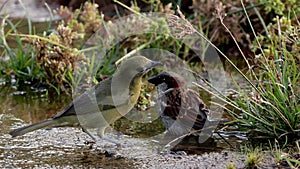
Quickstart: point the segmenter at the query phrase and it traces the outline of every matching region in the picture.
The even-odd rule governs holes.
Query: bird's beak
[[[140,70],[137,70],[142,73],[146,72],[154,67],[159,66],[160,66],[164,65],[160,62],[156,61],[152,61],[146,65]]]
[[[160,62],[156,61],[151,61],[150,63],[145,66],[145,70],[143,71],[146,71],[152,69],[152,68],[157,66],[161,66],[164,65]]]

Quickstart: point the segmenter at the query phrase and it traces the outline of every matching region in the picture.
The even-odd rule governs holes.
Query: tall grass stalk
[[[293,56],[287,49],[284,41],[287,37],[284,36],[280,28],[281,26],[279,21],[277,18],[278,30],[278,34],[270,33],[271,43],[270,52],[266,54],[263,45],[261,45],[259,40],[248,16],[243,2],[241,1],[250,26],[254,35],[256,41],[261,53],[258,62],[259,66],[259,70],[253,70],[243,53],[243,51],[239,48],[240,52],[247,63],[250,72],[250,78],[240,70],[225,55],[224,57],[242,76],[250,85],[249,89],[241,89],[233,77],[232,79],[238,90],[234,90],[234,98],[226,96],[211,85],[206,90],[233,108],[232,110],[220,104],[214,103],[222,107],[230,113],[234,120],[228,124],[237,124],[239,130],[247,132],[249,137],[255,139],[268,139],[272,140],[277,139],[282,142],[291,141],[300,138],[300,123],[299,119],[300,115],[300,106],[299,89],[297,89],[300,79],[299,65],[296,60],[297,56]],[[231,31],[222,21],[222,16],[218,16],[222,24],[226,30]],[[204,89],[207,88],[199,84],[195,84],[200,88]],[[299,44],[299,39],[295,38],[296,44]],[[300,30],[300,25],[295,25],[298,30]],[[235,42],[236,40],[234,36],[230,33]],[[239,47],[238,43],[235,44]]]

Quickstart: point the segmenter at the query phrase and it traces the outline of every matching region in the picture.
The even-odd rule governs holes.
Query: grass
[[[36,65],[35,58],[35,54],[32,49],[32,47],[28,44],[26,44],[22,38],[18,36],[12,37],[14,39],[9,39],[14,41],[16,46],[12,47],[9,46],[7,40],[11,33],[18,33],[17,27],[20,22],[14,23],[5,16],[0,18],[2,22],[0,26],[1,31],[0,42],[0,46],[3,50],[2,54],[2,58],[0,64],[1,77],[5,77],[5,78],[10,80],[15,78],[17,80],[16,84],[18,84],[18,81],[27,81],[42,80],[44,76],[43,75],[40,68]],[[5,31],[6,27],[9,27],[7,32]],[[31,21],[27,23],[31,26]],[[31,30],[28,32],[32,32]]]
[[[275,142],[275,144],[271,146],[271,153],[276,160],[276,162],[278,166],[294,168],[299,168],[300,166],[300,150],[299,143],[298,141],[291,145],[290,146],[285,148],[281,148],[281,145],[277,142]]]
[[[254,75],[257,80],[255,88],[250,89],[250,92],[240,90],[235,92],[242,97],[236,99],[235,101],[242,112],[242,116],[232,112],[232,115],[236,118],[241,130],[249,131],[249,135],[253,138],[258,138],[277,139],[281,141],[292,141],[298,138],[299,132],[299,117],[300,113],[299,90],[299,86],[298,86],[300,78],[299,67],[299,62],[293,54],[287,50],[287,45],[285,41],[288,37],[281,32],[280,33],[280,28],[278,34],[274,32],[270,31],[271,37],[270,44],[266,45],[262,45],[258,43],[262,50],[260,54],[256,56],[258,57],[257,66],[258,68]],[[299,45],[299,38],[295,38],[295,43]],[[295,29],[300,30],[300,25],[295,25]],[[278,29],[282,24],[278,21]],[[269,53],[264,52],[269,49]]]
[[[261,42],[259,37],[256,35],[256,31],[252,28],[256,43],[252,43],[257,47],[255,65],[250,65],[246,57],[244,58],[248,66],[248,73],[244,73],[225,57],[232,66],[239,72],[249,85],[249,89],[241,89],[238,82],[233,77],[232,80],[238,89],[233,91],[236,98],[228,97],[224,95],[220,95],[220,92],[212,88],[211,93],[212,93],[234,109],[229,109],[225,106],[221,106],[235,119],[228,124],[237,125],[239,131],[247,132],[250,139],[268,142],[267,140],[279,140],[282,144],[299,139],[300,126],[299,117],[300,113],[299,84],[300,79],[299,64],[299,60],[297,54],[288,49],[287,39],[292,43],[293,48],[297,51],[299,42],[299,35],[288,36],[288,31],[294,30],[296,32],[300,31],[299,21],[296,21],[294,26],[292,21],[288,19],[290,24],[288,26],[277,17],[277,22],[273,25],[269,25],[268,29],[270,36],[268,41]],[[219,17],[222,24],[230,33],[230,29],[226,25],[222,23],[223,16],[219,13]],[[242,55],[244,54],[234,36],[231,34]],[[248,17],[248,21],[251,27],[251,20]],[[273,26],[276,25],[276,29],[272,29]]]
[[[28,18],[28,34],[23,34],[18,31],[18,23],[15,24],[5,16],[2,16],[1,23],[1,33],[0,46],[3,50],[2,57],[0,64],[1,78],[7,81],[16,81],[15,85],[17,88],[26,81],[29,82],[46,83],[49,90],[54,89],[58,95],[62,92],[66,93],[70,93],[72,84],[73,77],[72,73],[79,58],[79,49],[83,43],[84,35],[90,35],[90,31],[93,31],[101,22],[101,16],[95,6],[89,3],[83,7],[85,7],[84,11],[77,10],[73,13],[66,8],[60,8],[60,14],[70,17],[68,18],[64,18],[68,23],[61,22],[54,30],[48,29],[42,35],[32,34],[34,29],[30,20]],[[79,14],[87,21],[83,24],[78,18]],[[7,42],[8,39],[16,43],[15,47],[9,47],[13,44]]]
[[[226,167],[228,169],[236,169],[236,167],[234,163],[230,162],[229,162]]]
[[[247,151],[246,154],[247,158],[246,156],[245,167],[248,169],[254,168],[258,168],[260,164],[263,160],[263,156],[264,156],[261,148],[255,147],[257,148],[249,148],[245,151]]]
[[[251,150],[247,153],[246,152],[247,157],[245,163],[245,167],[248,169],[258,168],[260,163],[261,161],[262,163],[263,157],[262,151],[258,148],[253,148],[255,149]]]

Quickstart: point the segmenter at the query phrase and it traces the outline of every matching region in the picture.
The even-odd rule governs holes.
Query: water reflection
[[[15,117],[15,120],[20,119],[24,120],[24,122],[28,123],[32,123],[37,122],[52,116],[55,114],[70,102],[72,98],[69,96],[62,96],[54,98],[46,98],[46,91],[42,88],[38,89],[34,88],[31,89],[30,86],[25,86],[20,90],[13,87],[7,86],[0,86],[0,104],[1,108],[0,110],[0,114],[10,115]]]

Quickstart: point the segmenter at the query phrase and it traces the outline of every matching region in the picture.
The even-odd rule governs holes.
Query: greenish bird
[[[111,124],[129,112],[137,102],[140,92],[142,84],[142,78],[146,73],[146,72],[154,67],[162,64],[159,62],[151,60],[143,56],[134,56],[125,60],[124,60],[116,72],[110,77],[102,81],[75,99],[59,113],[53,117],[40,122],[16,129],[10,132],[11,137],[19,136],[29,132],[43,128],[60,127],[80,127],[90,136],[95,139],[87,130],[90,128],[96,128],[99,137],[112,142],[117,143],[109,138],[105,137],[105,129]]]

